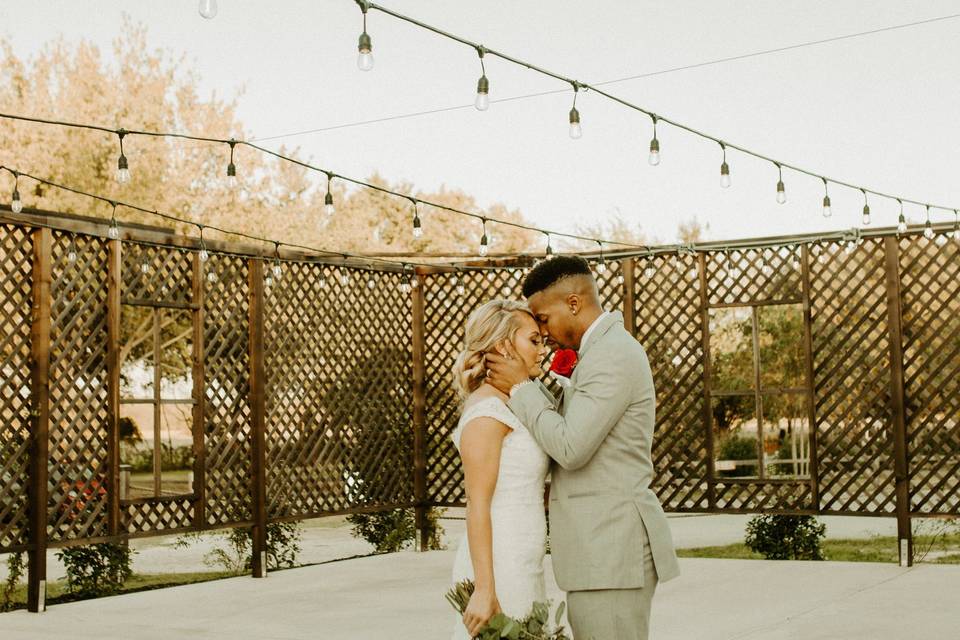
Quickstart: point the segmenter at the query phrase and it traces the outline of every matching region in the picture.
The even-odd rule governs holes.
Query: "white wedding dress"
[[[499,397],[490,397],[477,402],[466,409],[451,437],[459,452],[462,429],[470,421],[479,417],[489,417],[500,421],[512,429],[503,440],[498,478],[491,505],[494,580],[498,600],[504,613],[518,619],[528,616],[535,601],[546,601],[543,567],[546,543],[546,522],[543,503],[545,480],[550,460],[524,426]],[[452,574],[453,584],[474,576],[467,535],[463,534],[460,542]],[[460,614],[456,614],[453,640],[466,640],[470,638]]]

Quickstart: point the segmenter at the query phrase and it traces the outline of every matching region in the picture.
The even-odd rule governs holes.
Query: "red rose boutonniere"
[[[578,361],[577,351],[570,349],[560,349],[555,352],[550,368],[550,371],[560,376],[570,378]]]

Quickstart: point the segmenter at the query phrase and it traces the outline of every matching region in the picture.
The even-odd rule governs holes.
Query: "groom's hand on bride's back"
[[[487,353],[484,362],[487,372],[487,382],[503,393],[508,394],[513,386],[530,379],[528,369],[521,359],[513,354],[505,356],[495,353]]]

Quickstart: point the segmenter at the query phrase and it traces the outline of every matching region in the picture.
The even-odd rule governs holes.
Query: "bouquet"
[[[560,624],[566,602],[561,602],[555,615],[555,627],[552,632],[548,630],[549,602],[535,602],[530,614],[520,621],[500,613],[494,615],[476,637],[480,640],[497,640],[504,638],[511,640],[571,640]],[[446,594],[446,598],[461,615],[465,610],[476,585],[470,580],[465,580],[459,583]]]

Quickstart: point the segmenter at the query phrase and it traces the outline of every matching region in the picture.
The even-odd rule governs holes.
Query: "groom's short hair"
[[[588,263],[584,258],[577,256],[557,256],[542,262],[533,268],[523,282],[522,293],[525,298],[529,298],[537,293],[547,289],[562,280],[569,277],[587,275],[592,277],[592,272]]]

